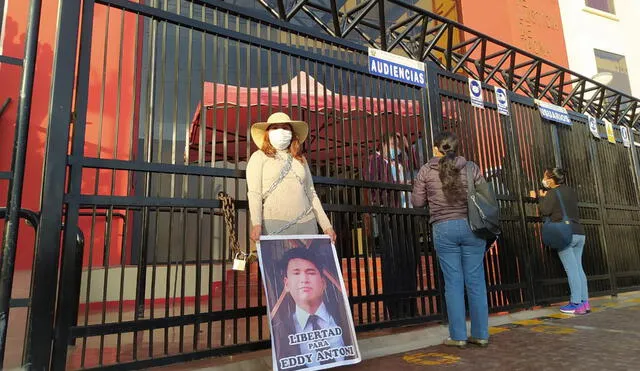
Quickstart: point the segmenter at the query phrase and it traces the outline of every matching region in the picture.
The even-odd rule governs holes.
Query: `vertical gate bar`
[[[235,172],[239,171],[238,164],[240,160],[239,154],[240,150],[239,143],[240,119],[239,110],[236,110],[233,131],[233,165]],[[238,277],[243,276],[245,283],[245,297],[251,296],[248,287],[250,280],[249,274],[251,270],[250,267],[243,272],[234,271],[234,297],[233,310],[237,311],[239,304],[239,292]],[[242,86],[242,82],[240,70],[241,62],[241,48],[248,47],[238,42],[235,45],[235,66],[237,66],[235,75],[236,95],[236,102],[240,102],[240,86]],[[239,322],[237,316],[234,316],[233,325],[234,332],[233,335],[233,343],[238,345],[238,335],[239,329],[238,324]],[[235,198],[239,199],[240,194],[239,179],[232,179]],[[235,225],[233,226],[234,230],[239,231],[239,211],[236,207],[234,218]],[[236,17],[236,31],[240,33],[240,19]],[[291,107],[291,91],[289,88],[289,104]],[[248,320],[248,317],[245,317],[245,324]],[[234,257],[229,256],[229,259],[233,259]],[[288,60],[290,64],[290,58]]]
[[[375,79],[372,84],[374,104],[373,111],[374,113],[377,109],[378,115],[376,119],[374,115],[373,136],[374,149],[379,150],[382,156],[389,156],[389,147],[384,154],[384,149],[382,145],[385,132],[383,121],[384,121],[383,115],[384,109],[382,101],[383,97],[383,86],[384,80],[380,79]],[[389,282],[385,276],[387,272],[388,263],[385,262],[386,256],[384,250],[391,248],[388,246],[389,240],[382,230],[379,235],[382,246],[382,251],[380,255],[379,273],[382,279],[383,312],[380,321],[386,321],[390,320],[390,313],[387,308],[391,299],[387,296],[390,294],[385,287],[385,281]],[[391,191],[387,189],[376,190],[378,204],[376,206],[383,208],[389,204],[390,195]],[[379,218],[378,221],[380,226],[387,226],[385,222],[391,223],[391,214],[384,210],[378,214]],[[380,169],[375,169],[373,174],[384,174],[384,170]],[[379,182],[389,182],[386,178],[375,179]],[[374,164],[381,166],[386,166],[375,161]],[[389,228],[393,227],[389,224]]]
[[[354,130],[354,115],[357,120],[359,116],[359,101],[357,93],[357,74],[350,72],[346,77],[347,112],[351,112],[348,119],[348,132],[351,139],[350,150],[350,171],[347,176],[349,179],[357,179],[357,169],[365,169],[356,164],[356,156],[360,159],[359,155],[360,141],[360,134],[358,130]],[[362,284],[368,281],[368,276],[364,276],[364,282],[362,282],[362,268],[361,264],[364,260],[359,248],[363,243],[364,229],[361,223],[362,214],[357,210],[353,214],[353,223],[351,226],[351,247],[352,249],[348,263],[355,262],[356,287],[351,289],[351,293],[359,298],[363,298]],[[354,186],[349,186],[350,195],[347,204],[359,204],[357,197],[358,189]],[[363,302],[358,302],[356,312],[358,319],[358,323],[362,323],[363,315]],[[352,106],[350,97],[356,97],[355,106]]]
[[[246,79],[246,86],[248,91],[251,91],[252,85],[252,50],[254,49],[253,45],[249,44],[246,47],[246,63],[245,67],[247,72]],[[248,110],[247,117],[247,125],[244,133],[246,145],[245,154],[246,162],[248,163],[251,153],[251,138],[250,134],[251,128],[251,124],[254,119],[251,114],[251,110]],[[246,231],[243,237],[246,242],[246,247],[245,252],[251,252],[251,243],[249,235],[251,229],[250,218],[248,207],[245,213],[245,219]],[[253,328],[252,324],[253,316],[247,315],[245,325],[245,338],[247,343],[251,342],[251,333]],[[251,284],[255,284],[259,285],[258,281],[251,281],[251,275],[248,275],[247,284],[244,288],[250,293]],[[245,308],[251,308],[251,294],[248,294],[245,299]],[[251,34],[252,21],[247,21],[246,28],[246,33]],[[252,102],[250,96],[252,95],[248,93],[247,100],[247,106],[251,107]],[[210,262],[212,261],[212,257],[210,257]],[[257,271],[261,270],[258,267]]]
[[[560,147],[560,141],[559,137],[557,124],[549,122],[551,133],[555,163],[555,166],[561,168],[563,167],[563,165]]]
[[[145,162],[151,163],[153,159],[153,150],[154,124],[156,116],[155,109],[156,81],[155,70],[157,57],[156,52],[158,20],[151,19],[150,22],[148,54],[147,85],[147,122],[145,126],[145,140],[143,153]],[[141,227],[141,231],[142,237],[140,241],[140,246],[138,250],[136,282],[136,293],[134,315],[134,322],[144,318],[145,312],[145,305],[148,249],[149,239],[148,232],[150,225],[150,211],[148,207],[143,207],[141,211],[142,216]],[[149,197],[151,185],[151,174],[145,173],[143,177],[144,179],[142,197]],[[134,331],[133,336],[133,359],[137,360],[138,354],[139,336],[144,336],[138,331]],[[159,5],[155,1],[153,5]]]
[[[109,42],[111,15],[111,7],[106,7],[106,17],[104,31],[102,69],[102,74],[100,84],[100,100],[98,132],[97,151],[96,157],[102,158],[103,154],[104,115],[107,78],[109,46]],[[100,179],[103,168],[95,168],[94,192],[95,196],[100,194]],[[104,335],[100,335],[100,341],[97,364],[102,365],[103,361]],[[109,271],[104,269],[106,256],[105,245],[103,244],[101,254],[102,262],[101,266],[105,273]],[[94,205],[93,210],[95,216],[92,222],[95,223],[97,216],[97,207]],[[107,275],[103,279],[103,285],[106,290],[106,283]],[[96,235],[91,235],[92,243]],[[102,304],[102,312],[107,310]],[[105,219],[105,227],[109,224]]]
[[[439,69],[434,62],[429,61],[426,63],[427,77],[427,86],[425,90],[428,104],[428,116],[425,111],[425,118],[429,117],[428,124],[429,128],[425,132],[428,144],[427,149],[429,159],[433,154],[433,148],[435,137],[439,134],[440,130],[439,124],[442,120],[443,116],[438,79],[438,71]],[[425,129],[427,129],[427,123],[425,123]]]
[[[358,179],[363,180],[369,180],[368,144],[369,144],[368,126],[367,103],[368,102],[366,86],[368,78],[364,75],[356,75],[354,78],[354,92],[357,97],[363,97],[357,101],[356,113],[357,117],[362,117],[362,120],[356,121],[359,142],[358,161],[358,166],[361,170]],[[365,279],[365,291],[362,296],[368,296],[373,293],[377,284],[377,279],[374,269],[370,269],[370,263],[375,263],[375,250],[372,246],[372,240],[369,236],[369,232],[372,231],[372,222],[371,213],[363,214],[363,259]],[[377,304],[372,305],[371,301],[367,300],[364,304],[366,305],[366,316],[360,317],[359,324],[371,322],[371,312],[377,308]],[[366,205],[365,201],[370,201],[370,189],[365,187],[361,187],[356,191],[360,193],[357,200]],[[364,144],[364,150],[361,148]],[[361,89],[358,88],[362,85]]]
[[[117,90],[116,113],[115,117],[116,125],[115,130],[114,151],[113,158],[118,160],[119,134],[120,131],[121,97],[120,93],[122,89],[122,73],[124,46],[124,37],[125,11],[121,10],[119,39],[120,41],[118,56],[119,56],[117,83]],[[107,301],[108,278],[109,274],[110,256],[109,250],[111,242],[111,228],[107,228],[107,239],[109,242],[105,244],[107,247],[107,251],[105,254],[105,275],[103,293],[103,304]],[[112,169],[111,182],[111,189],[110,194],[115,196],[115,187],[118,171]],[[113,216],[113,205],[107,213],[107,218],[106,227],[111,224]],[[102,323],[106,323],[106,305],[103,305],[103,311]],[[121,255],[125,250],[121,249]],[[126,231],[125,229],[123,234],[126,235]],[[126,228],[125,224],[122,229]],[[126,221],[126,213],[124,219]],[[119,332],[117,336],[121,336]]]
[[[596,181],[597,195],[600,217],[602,223],[601,240],[602,247],[607,263],[607,267],[610,283],[611,296],[617,296],[618,291],[617,286],[617,279],[613,270],[611,258],[608,247],[609,225],[607,220],[605,189],[600,168],[601,163],[596,145],[603,144],[595,141],[590,141],[589,150],[590,150],[591,160],[596,166],[594,166],[594,170]]]
[[[534,278],[532,268],[531,247],[531,238],[526,218],[525,196],[523,194],[523,189],[526,189],[523,179],[524,175],[522,172],[520,145],[517,132],[519,131],[515,125],[518,120],[514,123],[513,116],[517,114],[514,108],[513,99],[514,93],[508,92],[509,98],[509,105],[510,115],[503,117],[502,122],[504,129],[505,136],[508,152],[505,154],[512,156],[511,169],[506,169],[515,176],[516,183],[514,189],[517,194],[518,210],[520,218],[521,232],[524,239],[524,252],[523,256],[526,278],[528,286],[527,287],[529,294],[527,299],[530,307],[537,305],[534,287]]]
[[[167,50],[169,47],[169,30],[167,22],[163,22],[162,27],[162,38],[161,49],[158,63],[160,66],[160,70],[157,112],[158,121],[153,123],[154,127],[157,126],[158,137],[157,142],[157,151],[157,162],[162,164],[164,161],[165,145],[165,124],[169,102],[166,102],[172,97],[166,98],[170,94],[169,89],[171,76],[167,70],[169,62],[167,54]],[[153,255],[150,257],[145,253],[145,277],[148,270],[147,265],[151,259],[151,275],[149,309],[149,319],[154,319],[156,310],[156,286],[158,271],[158,251],[161,243],[160,234],[160,220],[163,213],[160,208],[155,208],[154,213],[154,226],[153,247],[149,252]],[[166,178],[166,174],[158,174],[150,173],[148,175],[150,182],[150,187],[155,188],[154,190],[157,197],[163,197],[165,192],[164,181]],[[179,52],[178,46],[179,27],[172,25],[171,29],[175,30],[174,43],[174,69],[177,70],[177,63]],[[153,357],[154,341],[154,328],[149,328],[148,355],[149,359]],[[162,6],[163,10],[167,11],[169,7],[168,1],[165,0]],[[178,100],[177,95],[174,90],[173,102],[175,106]],[[143,298],[143,302],[146,303],[146,284]],[[175,87],[177,84],[177,72],[173,81]],[[145,233],[151,234],[150,224]],[[154,155],[152,150],[150,159],[152,163]],[[147,239],[148,244],[152,241],[152,236]],[[180,2],[177,2],[178,8],[178,14],[180,9]],[[153,180],[156,180],[155,187]],[[154,137],[150,140],[155,141]],[[176,120],[172,120],[175,124]]]
[[[217,58],[218,54],[217,43],[217,37],[213,36],[211,40],[211,45],[213,52],[211,58],[212,75],[211,80],[213,84],[213,93],[215,97],[217,93]],[[213,261],[215,254],[215,236],[217,220],[213,215],[210,220],[211,235],[210,246],[210,254],[211,258],[210,267],[210,275],[212,278],[211,282],[213,282]],[[206,68],[208,68],[206,53],[206,49],[209,43],[206,37],[202,44],[202,49],[203,59],[202,57],[203,70],[201,73],[201,82],[205,81],[207,75]],[[212,131],[211,158],[210,167],[215,167],[215,161],[213,161],[215,157],[215,116],[216,118],[215,110],[212,110]],[[208,326],[207,344],[210,349],[213,343],[213,322],[208,320]],[[206,137],[202,124],[201,127],[201,143],[204,143]],[[212,16],[212,23],[217,22],[217,13],[214,9]],[[214,309],[213,300],[212,296],[208,307]],[[217,193],[216,189],[212,189],[212,198],[218,196],[214,193]],[[201,96],[204,97],[204,90]],[[219,290],[222,291],[222,286]],[[205,116],[205,123],[207,120]],[[206,17],[206,14],[202,17]],[[205,115],[207,111],[205,110]]]
[[[439,134],[441,130],[440,126],[443,118],[442,106],[438,78],[438,73],[439,69],[434,62],[429,61],[427,64],[427,85],[426,92],[429,108],[429,121],[430,130],[426,132],[430,134],[428,147],[429,159],[433,154],[433,149],[435,136]],[[430,246],[431,256],[433,260],[435,284],[438,291],[437,307],[442,313],[442,321],[446,323],[448,321],[447,317],[446,308],[444,302],[444,286],[433,244],[433,239],[431,238]],[[431,236],[431,229],[428,225],[426,229],[429,236]]]
[[[418,279],[416,284],[418,291],[429,291],[431,286],[427,286],[425,280],[425,274],[427,274],[429,265],[427,259],[427,251],[421,248],[425,246],[420,242],[426,240],[427,235],[423,234],[419,227],[421,216],[417,215],[409,216],[409,222],[410,232],[414,237],[414,257],[416,260]],[[410,93],[406,96],[405,112],[409,113],[409,102],[411,102],[413,117],[409,119],[409,128],[415,127],[416,131],[414,139],[416,144],[420,148],[426,149],[426,143],[420,143],[426,136],[421,135],[420,132],[426,133],[420,125],[418,106],[424,109],[425,106],[420,99],[424,96],[423,88],[418,89],[414,88],[408,89]],[[413,173],[417,173],[423,164],[419,161],[420,157],[416,150],[415,157],[413,151],[411,160],[416,162],[411,177],[411,185],[415,181],[415,177]],[[425,294],[421,294],[419,300],[420,308],[422,308],[422,316],[430,315],[431,310],[427,310],[428,296]],[[426,123],[425,115],[422,115],[423,122]],[[410,199],[411,193],[406,196]],[[423,262],[423,256],[425,261]]]
[[[135,16],[135,36],[134,49],[137,55],[133,70],[133,79],[134,83],[131,87],[131,93],[134,98],[134,108],[131,110],[129,136],[129,161],[135,161],[137,152],[138,140],[139,113],[138,109],[141,91],[141,71],[143,42],[140,42],[141,36],[140,30],[144,27],[144,22],[140,22],[140,16]],[[125,265],[131,263],[129,255],[133,252],[133,244],[136,239],[133,235],[135,234],[135,229],[130,227],[129,222],[130,219],[135,220],[135,215],[128,207],[125,211],[122,242],[121,265],[119,294],[118,311],[118,322],[122,322],[123,318],[123,304],[125,284]],[[135,185],[136,176],[134,171],[128,171],[126,187],[127,195],[130,195],[131,190]],[[119,363],[121,358],[122,334],[120,331],[117,335],[116,346],[116,362]],[[128,240],[131,233],[131,241]]]
[[[33,269],[31,309],[29,314],[26,335],[26,342],[23,363],[34,369],[48,369],[51,355],[56,288],[58,269],[60,230],[62,219],[67,153],[69,137],[69,124],[71,117],[79,23],[81,3],[74,0],[61,0],[58,9],[56,49],[52,74],[52,84],[44,168],[41,207],[42,213],[38,231],[36,236],[34,269]]]
[[[9,313],[19,229],[19,213],[21,208],[29,128],[37,51],[42,0],[31,0],[29,8],[28,26],[24,50],[24,62],[22,71],[20,93],[18,104],[18,115],[16,124],[11,166],[12,173],[9,183],[9,192],[7,200],[7,212],[2,245],[2,255],[0,277],[1,284],[0,289],[0,368],[3,368],[6,344],[6,339],[9,322]],[[5,3],[3,0],[0,9],[0,30],[2,30]]]
[[[209,221],[209,260],[208,268],[209,272],[208,277],[208,292],[207,309],[209,313],[213,312],[213,300],[215,293],[213,285],[214,281],[213,268],[213,264],[215,252],[215,240],[214,236],[215,214],[215,209],[209,209],[210,214]],[[199,72],[197,80],[198,84],[199,99],[204,100],[204,83],[207,79],[206,77],[207,59],[206,55],[207,45],[207,34],[200,32],[200,51]],[[212,332],[213,326],[211,321],[207,321],[207,338],[206,343],[208,348],[212,348]],[[201,21],[207,22],[206,12],[206,8],[201,8]],[[217,198],[215,186],[211,187],[210,197],[213,199]],[[201,119],[201,128],[207,126],[206,113]],[[189,54],[191,54],[193,40],[192,35],[192,30],[190,30],[190,37]],[[189,136],[188,130],[186,139],[185,148],[188,148]],[[194,60],[190,60],[189,65],[190,71],[193,67]],[[206,135],[204,141],[200,141],[200,146],[206,146]],[[207,110],[202,102],[203,112]],[[189,114],[187,111],[185,119],[189,119]],[[213,166],[214,161],[210,161],[210,166]],[[189,79],[190,83],[193,77],[192,75]],[[191,96],[187,101],[191,102]],[[210,82],[215,83],[215,81]]]
[[[257,56],[256,57],[256,87],[262,87],[262,75],[261,71],[262,67],[262,53],[263,49],[260,47],[256,47]],[[261,269],[258,269],[258,277],[257,298],[258,296],[257,304],[260,309],[263,305],[262,299],[263,295],[262,275]],[[263,320],[266,316],[268,320],[270,318],[264,314],[258,315],[258,339],[263,340]],[[247,138],[247,151],[250,152],[252,141],[250,134],[250,127],[247,130],[249,134]],[[256,122],[260,122],[266,119],[262,115],[262,107],[257,112]],[[260,37],[261,26],[258,22],[256,25],[256,37]],[[261,94],[257,94],[256,99],[257,107],[261,107]],[[311,149],[309,145],[308,150]]]
[[[369,76],[364,76],[364,88],[363,92],[365,97],[365,106],[364,111],[366,112],[369,106],[371,115],[366,115],[364,119],[369,118],[369,124],[365,124],[365,134],[367,141],[367,145],[371,142],[374,152],[376,149],[376,118],[374,114],[375,108],[374,80]],[[372,261],[373,292],[375,296],[374,305],[374,318],[369,314],[367,319],[369,323],[380,321],[380,308],[382,303],[382,317],[384,320],[384,300],[379,299],[380,295],[378,274],[379,276],[381,269],[378,258],[377,249],[377,244],[374,238],[372,245],[371,253]],[[371,179],[378,171],[376,161],[373,161],[373,166],[369,163],[366,168],[370,170]],[[381,195],[380,191],[375,189],[368,189],[370,195],[380,199]],[[371,136],[370,141],[368,135],[369,133],[369,126],[371,129]],[[371,220],[376,223],[380,220],[378,220]],[[370,203],[372,197],[370,197]]]
[[[222,43],[223,51],[222,66],[224,67],[221,78],[224,85],[224,95],[222,125],[223,123],[222,136],[222,146],[221,155],[223,168],[227,167],[226,161],[228,157],[228,121],[229,103],[227,98],[229,81],[229,69],[226,67],[229,66],[229,39],[225,37]],[[223,272],[222,279],[222,310],[226,312],[228,304],[226,299],[228,294],[227,265],[227,260],[232,257],[226,255],[228,249],[221,249],[221,271]],[[221,320],[221,345],[226,345],[225,340],[229,337],[226,334],[227,320]],[[225,29],[229,29],[229,14],[224,12],[223,20]],[[228,241],[227,229],[223,227],[221,231],[224,241]],[[223,192],[228,193],[226,178],[223,182]],[[237,286],[233,285],[234,297],[237,292]],[[237,276],[234,270],[233,276],[234,280]],[[212,156],[212,162],[216,160]]]
[[[633,178],[634,188],[636,200],[636,204],[632,206],[640,206],[640,159],[638,158],[638,154],[636,150],[634,134],[631,128],[627,127],[628,136],[629,136],[631,144],[630,149],[631,170]]]

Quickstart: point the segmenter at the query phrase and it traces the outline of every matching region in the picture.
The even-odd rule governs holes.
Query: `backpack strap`
[[[554,189],[555,192],[560,204],[563,216],[562,222],[569,222],[571,221],[568,217],[564,203],[560,192],[558,188]]]
[[[465,167],[467,175],[467,187],[468,195],[470,196],[475,195],[476,191],[475,190],[475,183],[473,171],[473,167],[474,163],[470,161],[468,161]]]

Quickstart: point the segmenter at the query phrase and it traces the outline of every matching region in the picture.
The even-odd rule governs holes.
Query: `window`
[[[613,76],[613,80],[607,85],[612,88],[631,95],[631,90],[626,61],[624,56],[596,49],[594,49],[595,56],[598,72],[610,72]]]
[[[592,8],[603,11],[608,13],[615,14],[615,11],[614,0],[585,0],[585,5],[591,8]]]

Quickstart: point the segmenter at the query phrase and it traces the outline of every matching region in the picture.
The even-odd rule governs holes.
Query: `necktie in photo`
[[[312,327],[312,330],[320,330],[321,328],[319,323],[320,317],[316,315],[310,315],[308,319],[308,323],[310,323]],[[335,359],[330,359],[321,361],[320,360],[320,364],[323,365],[335,362]]]

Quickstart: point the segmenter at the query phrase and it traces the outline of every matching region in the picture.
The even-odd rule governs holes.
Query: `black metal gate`
[[[33,361],[39,367],[48,354],[46,328],[53,328],[52,368],[137,368],[268,347],[269,339],[265,303],[256,265],[244,272],[232,272],[217,194],[221,190],[237,198],[237,224],[241,245],[249,251],[244,174],[246,162],[253,149],[249,136],[250,123],[265,120],[271,112],[281,110],[310,123],[311,133],[306,149],[318,192],[339,236],[339,252],[356,322],[360,330],[441,319],[440,299],[427,228],[427,211],[400,207],[400,199],[406,199],[410,186],[371,179],[366,172],[369,157],[382,148],[383,135],[393,132],[406,139],[409,151],[424,160],[426,153],[425,91],[368,75],[365,48],[301,35],[197,3],[168,2],[146,5],[120,0],[101,0],[78,3],[62,1],[59,41],[54,77],[52,112],[43,198],[43,222],[38,236],[40,244],[57,238],[52,225],[65,220],[58,300],[54,298],[55,266],[36,264],[36,296],[48,302],[32,311],[47,322],[56,302],[54,325],[42,323],[42,337],[32,339]],[[413,286],[392,292],[382,290],[382,263],[386,263],[370,232],[373,213],[387,221],[393,241],[402,241],[401,255],[414,262]],[[411,313],[391,319],[382,303],[408,299],[414,303]],[[70,238],[80,230],[85,230],[84,269],[75,264],[77,249]],[[133,38],[140,57],[130,74],[123,63],[132,59],[123,45],[125,38]],[[97,104],[102,112],[116,106],[115,117],[90,115],[90,106]],[[43,261],[56,261],[58,250],[51,247],[38,253]],[[417,172],[417,161],[407,157],[403,165],[410,177]],[[76,82],[61,77],[74,76],[75,40],[80,44]],[[119,68],[117,81],[107,79],[107,68]],[[96,63],[103,66],[103,74],[89,73]],[[67,137],[67,117],[73,117],[71,137]],[[105,39],[98,42],[91,36],[101,29]],[[385,202],[369,203],[373,193]],[[78,315],[66,309],[79,307]],[[71,139],[71,152],[64,150]],[[404,261],[395,257],[396,266]]]
[[[571,112],[572,126],[558,125],[541,118],[533,99],[509,92],[510,116],[500,115],[497,110],[495,94],[491,86],[483,86],[485,109],[474,108],[469,97],[467,78],[444,71],[433,63],[429,63],[431,118],[433,132],[445,130],[455,132],[462,138],[464,155],[479,164],[486,177],[496,189],[502,208],[502,222],[505,233],[498,245],[488,253],[486,263],[487,279],[491,296],[490,308],[494,311],[556,302],[566,299],[568,291],[566,275],[555,253],[543,247],[540,236],[541,221],[537,212],[536,201],[529,193],[538,189],[545,167],[559,166],[568,170],[568,184],[578,192],[581,218],[587,232],[584,262],[591,295],[619,293],[620,291],[637,289],[639,276],[636,268],[640,254],[640,242],[637,238],[639,210],[636,155],[638,150],[637,142],[629,148],[623,147],[619,126],[614,127],[617,144],[608,143],[603,121],[599,123],[600,139],[593,139],[585,116]]]
[[[560,301],[568,297],[566,279],[558,258],[541,245],[537,207],[528,192],[537,189],[544,166],[561,165],[569,170],[569,185],[577,189],[587,236],[585,263],[592,294],[612,294],[640,287],[640,255],[639,144],[627,148],[591,138],[583,114],[572,114],[573,126],[557,126],[541,119],[533,99],[509,92],[511,116],[498,115],[491,82],[525,94],[524,85],[535,86],[528,95],[543,98],[554,94],[573,108],[588,111],[599,96],[598,117],[614,117],[632,126],[637,120],[638,102],[622,94],[603,107],[610,91],[600,86],[591,101],[584,99],[586,79],[577,79],[572,93],[565,92],[572,75],[563,69],[541,73],[542,61],[514,48],[487,55],[487,44],[505,45],[401,1],[365,0],[345,14],[302,0],[288,14],[282,6],[274,20],[257,11],[215,1],[61,0],[47,137],[43,185],[24,362],[33,369],[133,369],[269,347],[265,301],[256,264],[243,273],[232,271],[217,194],[221,190],[236,198],[236,225],[243,248],[250,250],[244,168],[252,151],[249,124],[266,119],[271,112],[282,111],[310,123],[311,135],[305,147],[319,195],[338,234],[338,252],[358,331],[445,320],[437,266],[430,240],[427,210],[405,207],[411,185],[372,176],[371,158],[383,150],[388,133],[406,145],[402,163],[409,181],[429,157],[433,134],[446,129],[461,135],[464,155],[478,163],[499,194],[505,235],[487,255],[486,266],[491,311],[500,312]],[[422,89],[371,76],[367,71],[367,49],[354,40],[428,61],[428,89]],[[471,107],[466,80],[475,67],[484,78],[485,110]],[[10,256],[2,258],[3,311],[10,296]],[[387,30],[385,7],[399,7],[410,15]],[[299,12],[330,36],[288,22]],[[365,30],[374,27],[366,15],[378,8],[380,45]],[[409,304],[403,315],[390,315],[389,301]],[[402,283],[389,290],[390,262]],[[516,55],[530,57],[532,62],[516,65]],[[18,166],[7,176],[25,179]],[[470,60],[477,48],[482,49],[480,60]],[[374,225],[384,226],[386,235],[381,238]],[[316,17],[314,11],[329,13],[334,17]],[[486,61],[501,58],[494,67]],[[359,37],[346,39],[352,30]],[[322,23],[331,18],[333,28]]]

